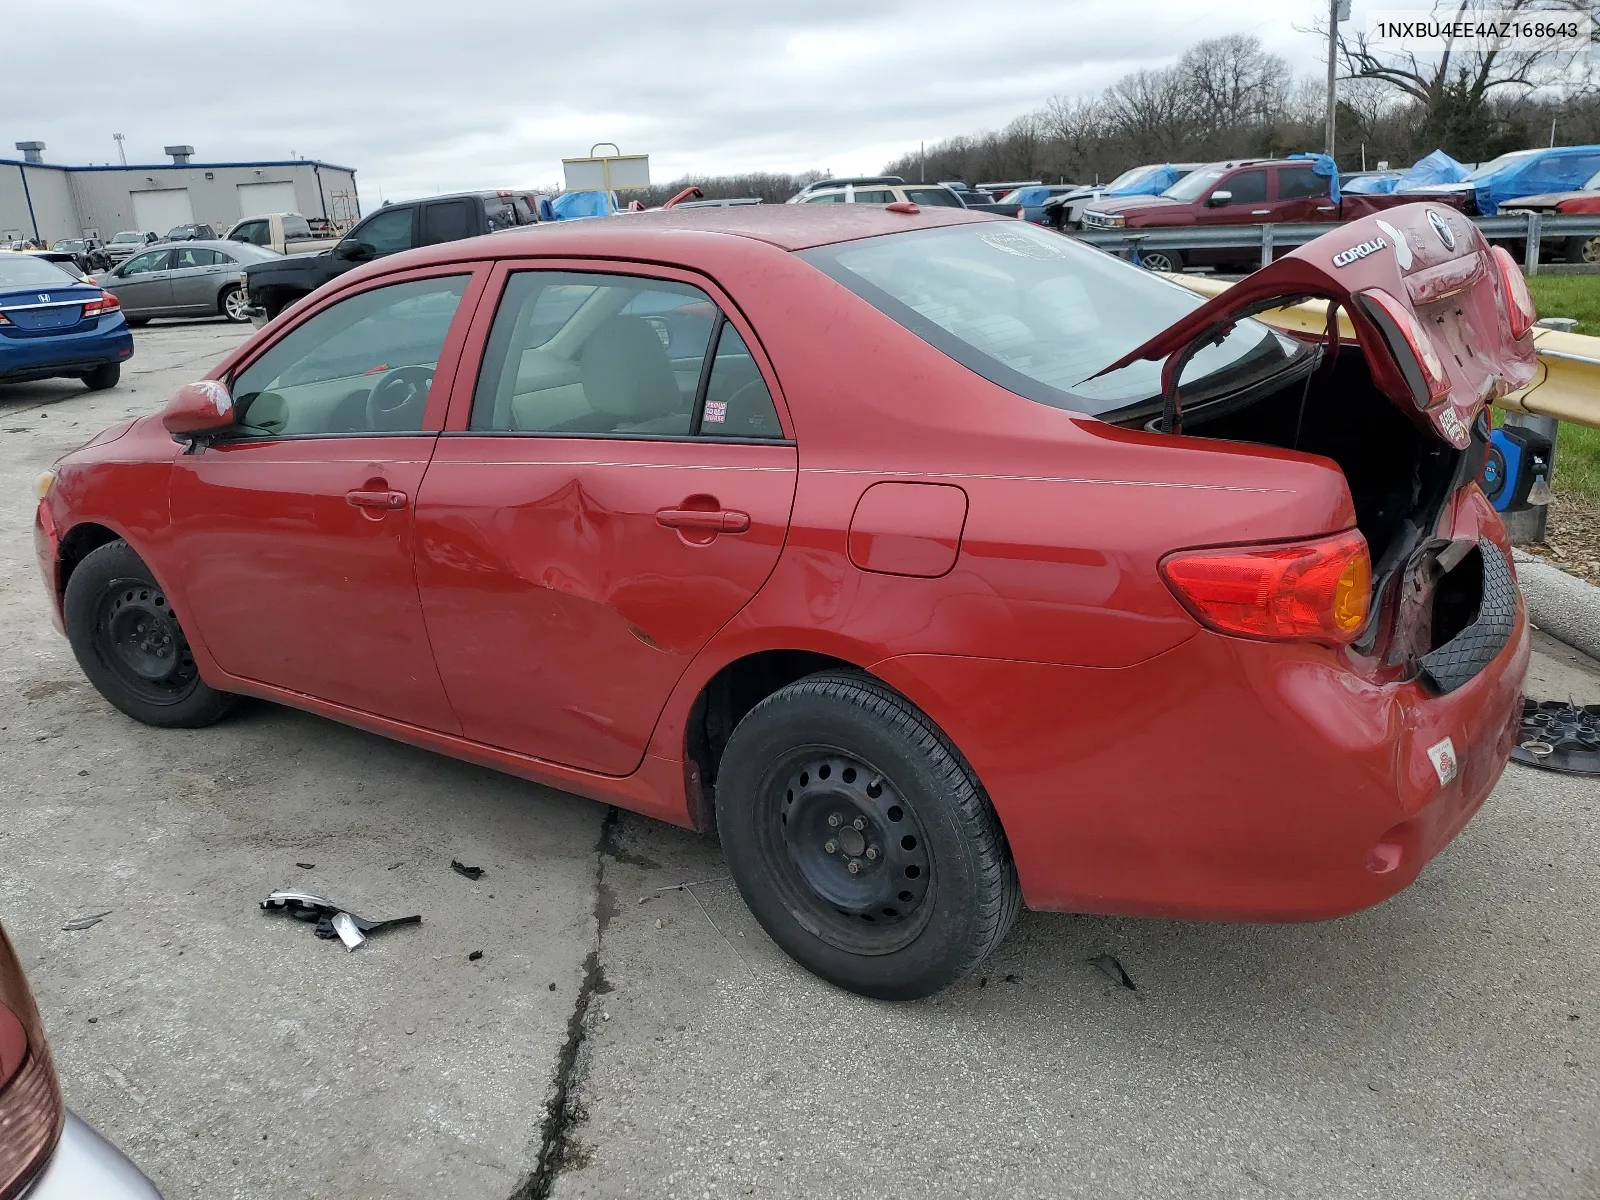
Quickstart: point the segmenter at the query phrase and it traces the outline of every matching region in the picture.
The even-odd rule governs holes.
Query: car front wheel
[[[721,759],[716,789],[717,822],[729,869],[747,904],[769,935],[802,966],[842,988],[882,1000],[910,1000],[934,994],[975,968],[1002,941],[1021,904],[1017,877],[998,819],[968,763],[927,717],[889,687],[866,675],[832,671],[804,678],[767,697],[739,722]]]
[[[149,569],[126,542],[118,540],[99,547],[84,557],[70,576],[64,598],[65,625],[73,652],[88,679],[111,704],[135,719],[154,726],[196,728],[211,724],[227,712],[234,698],[203,683],[177,616]]]
[[[1565,258],[1568,263],[1593,265],[1600,264],[1600,236],[1583,237],[1577,236],[1568,239],[1565,248]]]
[[[1182,271],[1182,258],[1178,251],[1162,249],[1156,250],[1141,251],[1140,255],[1141,263],[1146,269],[1157,272],[1176,273]]]

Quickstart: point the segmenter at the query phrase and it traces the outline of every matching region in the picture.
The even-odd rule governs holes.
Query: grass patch
[[[1573,332],[1591,336],[1600,336],[1600,275],[1535,275],[1526,279],[1534,300],[1537,312],[1542,317],[1574,317],[1579,321]]]
[[[1542,316],[1574,317],[1579,321],[1573,332],[1590,336],[1600,336],[1600,275],[1557,276],[1553,275],[1535,275],[1527,279],[1538,313]],[[1557,492],[1600,499],[1600,430],[1563,422],[1559,428],[1554,486]]]

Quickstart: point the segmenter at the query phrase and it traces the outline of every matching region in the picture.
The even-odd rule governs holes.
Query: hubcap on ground
[[[781,820],[782,839],[791,860],[814,896],[841,916],[873,925],[893,925],[911,917],[925,900],[932,876],[925,835],[909,805],[880,773],[858,759],[835,751],[819,751],[802,756],[791,768],[784,783]]]
[[[199,675],[175,614],[161,591],[145,582],[123,581],[106,591],[96,632],[101,659],[134,690],[149,699],[174,700],[187,692]]]

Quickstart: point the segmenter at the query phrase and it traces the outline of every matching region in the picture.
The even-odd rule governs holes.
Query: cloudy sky
[[[1092,93],[1131,69],[1170,62],[1192,41],[1247,31],[1309,73],[1318,72],[1322,50],[1308,28],[1327,0],[741,0],[594,0],[448,4],[433,0],[283,0],[237,7],[196,0],[77,0],[71,37],[41,36],[9,44],[0,120],[0,157],[18,140],[44,140],[49,162],[116,162],[115,132],[125,133],[129,162],[163,161],[162,145],[187,142],[207,161],[305,156],[356,167],[364,201],[472,187],[549,185],[559,181],[561,157],[582,154],[601,138],[650,155],[654,179],[745,170],[870,172],[919,142],[994,127],[1058,94]]]

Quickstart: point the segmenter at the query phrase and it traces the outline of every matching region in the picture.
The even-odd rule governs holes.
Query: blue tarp
[[[1017,189],[1017,198],[1015,202],[1024,207],[1034,207],[1043,205],[1052,195],[1051,189],[1047,187],[1037,186]]]
[[[1579,189],[1600,171],[1600,144],[1542,150],[1512,159],[1502,168],[1470,180],[1475,185],[1474,202],[1480,215],[1494,216],[1502,204],[1521,197]]]
[[[1332,157],[1325,154],[1303,152],[1289,155],[1290,159],[1310,160],[1314,173],[1329,178],[1330,194],[1331,200],[1336,206],[1339,202],[1341,193],[1339,176],[1336,164]]]
[[[1137,177],[1131,182],[1113,190],[1108,190],[1103,194],[1111,196],[1159,195],[1179,180],[1180,172],[1170,164],[1162,164]]]
[[[1344,192],[1356,194],[1393,194],[1402,176],[1397,173],[1383,173],[1363,176],[1345,181],[1342,188]]]
[[[564,193],[552,199],[542,199],[540,203],[540,220],[565,220],[609,216],[615,211],[611,197],[604,191],[595,190]]]
[[[1469,169],[1441,150],[1436,150],[1418,161],[1400,176],[1396,190],[1403,191],[1412,188],[1459,182],[1469,174]]]

